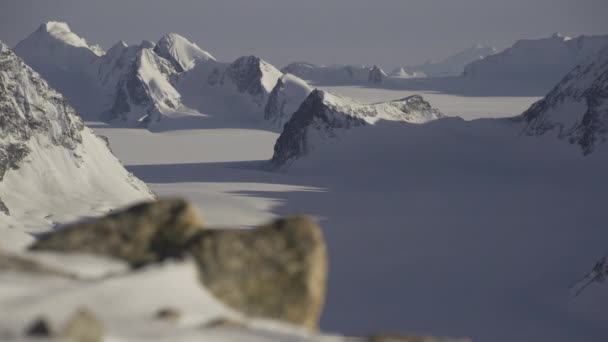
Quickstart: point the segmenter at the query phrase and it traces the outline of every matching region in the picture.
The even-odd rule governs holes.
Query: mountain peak
[[[64,22],[54,21],[49,21],[42,24],[31,34],[25,39],[18,43],[16,49],[17,51],[26,46],[36,46],[55,45],[58,43],[71,47],[88,49],[96,55],[101,57],[105,52],[99,45],[91,45],[83,38],[72,32],[68,24]]]
[[[40,25],[39,29],[34,33],[41,34],[47,34],[51,37],[55,39],[63,42],[69,45],[80,47],[89,47],[85,39],[82,38],[72,32],[68,24],[64,22],[54,21],[50,21]]]
[[[177,71],[180,72],[192,69],[198,60],[207,61],[211,60],[215,61],[215,59],[212,55],[198,47],[196,44],[191,42],[184,37],[176,33],[167,33],[161,37],[154,48],[154,52],[158,55],[170,61]]]

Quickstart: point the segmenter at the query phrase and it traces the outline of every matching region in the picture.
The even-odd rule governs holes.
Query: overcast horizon
[[[361,0],[309,0],[305,1],[285,0],[234,0],[212,1],[180,0],[173,1],[119,0],[93,1],[56,0],[52,2],[41,0],[5,0],[0,5],[0,39],[12,47],[31,33],[42,23],[51,20],[66,21],[74,32],[92,44],[100,44],[105,50],[121,39],[130,44],[136,44],[143,40],[157,41],[164,33],[173,32],[181,34],[221,60],[231,61],[240,56],[254,54],[280,67],[294,61],[303,61],[319,64],[376,64],[386,69],[425,62],[430,59],[438,60],[463,50],[477,43],[492,45],[503,50],[519,39],[547,37],[556,32],[571,36],[586,34],[608,34],[608,23],[603,16],[608,10],[608,2],[597,0],[537,0],[533,4],[523,0],[502,1],[486,0],[456,0],[440,4],[439,0],[382,0],[373,2]]]

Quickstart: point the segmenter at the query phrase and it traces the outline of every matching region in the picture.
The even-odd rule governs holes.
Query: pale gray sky
[[[464,49],[475,43],[488,43],[504,49],[519,38],[538,38],[548,36],[555,32],[571,35],[608,33],[608,1],[604,0],[216,0],[212,1],[198,0],[0,0],[0,39],[12,46],[36,29],[40,23],[50,20],[66,21],[77,34],[106,48],[121,39],[129,43],[137,43],[144,39],[156,41],[166,32],[176,32],[185,36],[221,60],[230,61],[242,55],[255,54],[281,67],[292,61],[306,61],[322,64],[378,64],[387,69],[400,65],[422,62],[431,58],[441,58]]]

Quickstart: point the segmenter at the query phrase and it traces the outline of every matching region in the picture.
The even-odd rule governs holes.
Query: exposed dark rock
[[[203,224],[197,209],[191,204],[183,200],[162,200],[158,201],[143,203],[92,221],[77,223],[63,229],[44,235],[30,249],[37,250],[47,250],[67,252],[79,252],[90,253],[112,257],[124,260],[136,267],[149,263],[180,256],[184,245],[189,238],[202,229]]]
[[[252,230],[203,230],[188,244],[188,249],[197,262],[202,282],[213,294],[228,306],[252,316],[280,320],[312,329],[316,329],[324,301],[328,264],[325,243],[320,229],[312,219],[305,217],[293,217],[279,220]]]
[[[588,63],[578,66],[567,75],[563,79],[547,96],[533,105],[520,116],[512,120],[519,122],[523,122],[525,126],[523,133],[532,136],[540,136],[552,131],[556,132],[558,138],[566,140],[573,144],[579,145],[584,155],[590,154],[600,144],[608,141],[608,49],[605,49]]]
[[[284,91],[284,83],[282,79],[279,79],[273,89],[269,95],[265,108],[264,114],[264,118],[267,120],[272,121],[276,120],[278,115],[284,111],[285,101],[281,101],[280,96],[281,92]]]
[[[5,214],[6,215],[10,215],[10,211],[8,207],[6,205],[2,200],[0,197],[0,212]]]
[[[385,73],[376,65],[374,65],[369,72],[368,81],[373,84],[379,84],[383,82],[384,81]]]
[[[346,128],[357,126],[361,126],[366,124],[363,119],[348,115],[341,115],[333,110],[324,103],[324,99],[323,92],[315,89],[302,104],[285,125],[283,130],[274,147],[274,154],[271,161],[274,166],[281,166],[289,163],[308,154],[310,150],[308,131],[309,128],[316,129],[325,133],[331,135],[333,129]]]
[[[25,331],[25,335],[31,337],[44,338],[48,338],[52,336],[53,332],[52,327],[48,320],[44,318],[39,318],[34,321],[27,327]]]
[[[8,169],[18,169],[20,164],[30,152],[26,144],[35,134],[44,132],[49,138],[50,143],[73,150],[82,142],[81,133],[85,126],[72,107],[70,107],[62,96],[52,89],[48,85],[38,74],[34,72],[6,46],[0,42],[0,134],[4,139],[5,143],[0,143],[0,181]],[[24,93],[22,84],[27,84],[38,94],[38,98],[31,98]],[[61,127],[58,131],[48,135],[54,127]]]
[[[179,320],[181,316],[181,312],[177,309],[173,308],[162,308],[155,314],[155,318],[161,320],[166,321],[175,322]]]

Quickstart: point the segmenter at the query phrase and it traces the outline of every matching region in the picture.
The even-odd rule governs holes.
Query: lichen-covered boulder
[[[141,203],[124,210],[93,220],[74,224],[43,236],[31,246],[32,250],[48,250],[66,252],[81,252],[102,255],[121,259],[136,267],[149,263],[180,255],[186,242],[196,233],[203,229],[203,223],[197,209],[191,204],[184,200],[176,199],[167,199],[151,202]]]
[[[310,218],[301,216],[281,219],[260,227],[248,230],[204,230],[192,239],[187,248],[197,262],[202,283],[220,300],[227,305],[250,316],[284,321],[316,330],[324,302],[328,269],[328,262],[325,242],[320,227]]]
[[[73,342],[102,342],[104,335],[104,328],[102,323],[97,319],[95,315],[85,308],[81,308],[74,313],[69,319],[59,334],[62,340]]]

